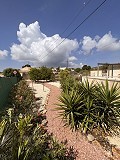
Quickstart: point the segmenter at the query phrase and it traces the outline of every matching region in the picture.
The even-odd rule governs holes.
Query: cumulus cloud
[[[82,45],[82,49],[84,52],[84,54],[88,54],[91,53],[92,50],[95,46],[96,48],[96,40],[91,38],[92,37],[86,36],[83,37]]]
[[[109,32],[109,33],[104,35],[98,42],[97,45],[97,49],[98,51],[102,50],[107,51],[119,51],[120,49],[120,40],[119,40],[116,38],[112,36],[111,32]]]
[[[92,40],[92,38],[88,36],[84,36],[83,39],[80,44],[82,45],[81,47],[81,49],[82,47],[81,52],[85,54],[89,54],[93,52],[94,48],[97,51],[120,51],[120,40],[119,40],[112,35],[110,31],[109,33],[106,34],[102,37],[97,36],[99,35],[95,36]]]
[[[6,50],[2,50],[4,51],[0,50],[0,59],[4,59],[8,54],[8,51]]]
[[[13,44],[10,49],[11,49],[11,53],[12,59],[20,61],[28,61],[32,62],[36,65],[40,66],[44,65],[49,66],[62,66],[66,65],[66,61],[69,54],[70,55],[72,51],[75,51],[79,46],[77,40],[73,40],[67,39],[60,45],[59,45],[64,39],[62,38],[57,34],[50,37],[47,37],[47,35],[43,34],[40,29],[39,23],[36,20],[36,22],[31,24],[27,26],[23,23],[20,23],[19,27],[19,31],[17,31],[18,41],[19,39],[20,44]],[[71,60],[75,61],[75,56],[74,59],[72,56]]]

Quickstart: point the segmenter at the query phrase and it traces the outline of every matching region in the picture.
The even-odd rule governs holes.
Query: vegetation
[[[60,75],[60,81],[65,80],[70,74],[70,73],[66,68],[65,70],[61,70],[60,73],[59,77]]]
[[[80,68],[75,68],[75,70],[74,68],[75,72],[79,73],[83,70]]]
[[[54,78],[54,75],[52,71],[53,70],[49,68],[42,66],[44,67],[38,68],[31,68],[29,73],[30,77],[30,79],[34,81],[41,80],[52,80],[53,82]]]
[[[7,115],[1,120],[0,125],[0,158],[3,160],[10,160],[8,159],[15,160],[61,160],[65,160],[69,159],[67,150],[64,145],[63,143],[59,144],[52,136],[48,134],[44,127],[40,124],[36,124],[32,123],[33,118],[31,115],[27,115],[23,116],[23,115],[16,116],[14,115],[14,111],[13,109],[9,109]]]
[[[18,70],[16,69],[11,68],[7,68],[3,70],[3,75],[6,77],[18,77],[16,78],[21,79],[21,76]]]
[[[102,83],[100,84],[89,83],[87,79],[85,82],[80,83],[76,82],[72,83],[73,84],[68,87],[67,87],[63,85],[62,86],[63,91],[59,99],[61,103],[60,103],[58,108],[56,108],[60,111],[60,115],[63,116],[66,125],[70,125],[72,129],[79,129],[83,132],[85,133],[89,131],[92,132],[94,128],[102,129],[105,132],[112,130],[120,125],[119,121],[120,119],[120,88],[117,83],[112,85],[111,89],[107,80],[105,84]],[[67,79],[63,82],[69,84],[71,80]]]
[[[82,67],[82,70],[90,70],[91,68],[91,66],[85,65]]]
[[[31,65],[27,64],[23,66],[22,67],[22,68],[29,67],[31,67]]]
[[[51,135],[47,132],[45,123],[42,121],[45,120],[45,116],[43,112],[34,112],[33,114],[33,108],[32,104],[34,103],[34,94],[32,90],[28,87],[25,81],[20,81],[17,85],[13,87],[13,89],[10,94],[10,107],[12,107],[7,110],[7,112],[3,113],[2,117],[0,117],[0,159],[5,160],[58,160],[74,160],[74,156],[73,151],[66,148],[64,144],[65,143],[60,143]]]
[[[31,111],[31,108],[34,102],[35,102],[35,98],[34,93],[30,87],[28,86],[26,81],[22,80],[14,86],[11,91],[9,95],[9,107],[15,106],[15,112],[18,113],[25,113],[29,111],[30,109]]]

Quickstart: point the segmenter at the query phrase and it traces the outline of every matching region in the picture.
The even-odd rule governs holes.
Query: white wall
[[[110,87],[111,87],[113,83],[118,83],[118,86],[120,86],[120,79],[111,78],[99,77],[93,77],[87,76],[89,77],[84,76],[83,78],[82,76],[82,82],[84,82],[87,78],[90,84],[93,80],[94,83],[99,83],[103,82],[105,84],[106,79],[107,79]]]
[[[107,76],[108,78],[108,72],[109,72],[109,77],[112,77],[112,70],[109,70],[109,71],[107,69],[107,74],[103,73],[102,74],[102,70],[99,70],[99,78],[100,77],[106,77]],[[120,69],[118,70],[113,70],[113,77],[118,78],[120,78]],[[90,71],[90,76],[95,77],[97,77],[98,75],[98,71],[96,70],[92,71]]]

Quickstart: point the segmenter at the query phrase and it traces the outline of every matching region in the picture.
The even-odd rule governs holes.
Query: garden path
[[[68,147],[73,147],[76,152],[77,150],[77,156],[76,160],[107,160],[107,157],[106,157],[103,149],[98,144],[94,143],[89,143],[84,136],[79,133],[72,132],[68,127],[66,129],[64,126],[63,122],[62,122],[60,117],[58,117],[58,111],[55,111],[55,109],[57,106],[56,104],[60,102],[58,102],[58,98],[60,95],[60,88],[57,87],[49,84],[50,83],[48,83],[44,85],[51,90],[50,91],[47,105],[46,106],[47,112],[46,116],[48,121],[48,124],[47,128],[50,133],[54,133],[53,134],[59,141],[63,141],[67,140],[68,144]]]

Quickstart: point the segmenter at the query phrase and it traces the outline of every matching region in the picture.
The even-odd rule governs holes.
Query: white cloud
[[[120,40],[118,41],[117,42],[117,38],[114,38],[111,33],[110,31],[109,33],[104,35],[98,42],[97,46],[97,50],[100,51],[104,50],[105,51],[116,51],[120,50]]]
[[[20,44],[13,44],[11,48],[11,53],[12,59],[20,61],[28,61],[32,62],[36,65],[41,66],[41,65],[52,66],[62,66],[66,64],[66,61],[69,54],[71,54],[71,52],[76,50],[79,46],[77,40],[73,40],[67,39],[60,45],[57,48],[57,45],[65,39],[62,38],[57,34],[50,37],[48,37],[44,34],[41,32],[40,27],[38,21],[27,26],[23,23],[20,23],[19,27],[19,31],[17,31],[18,41],[19,39]],[[75,56],[73,60],[74,62],[75,58]]]
[[[81,62],[80,64],[80,68],[82,68],[84,64]]]
[[[110,31],[109,33],[105,34],[104,36],[100,38],[97,34],[97,36],[94,36],[96,37],[92,39],[92,38],[88,36],[84,36],[83,39],[80,44],[83,46],[80,48],[82,48],[81,52],[85,54],[89,54],[93,52],[93,49],[96,49],[98,51],[120,51],[120,40],[119,40],[112,35]]]
[[[76,61],[78,59],[74,56],[70,56],[69,59],[69,61]]]
[[[82,45],[82,49],[84,52],[84,54],[88,54],[91,53],[92,49],[96,46],[96,40],[91,38],[92,37],[86,36],[83,37]]]
[[[8,51],[6,50],[2,50],[4,51],[0,50],[0,59],[4,59],[8,54]]]

